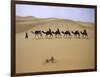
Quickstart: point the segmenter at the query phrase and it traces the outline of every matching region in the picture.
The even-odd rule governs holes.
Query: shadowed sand
[[[52,71],[66,70],[81,69],[93,69],[94,67],[94,49],[95,51],[94,46],[94,36],[95,38],[94,31],[94,24],[88,23],[84,23],[76,21],[69,20],[48,18],[49,19],[37,19],[34,21],[31,17],[25,18],[28,19],[24,21],[24,19],[21,20],[19,16],[19,18],[16,22],[16,71],[17,73],[34,72]],[[67,30],[67,29],[72,31],[73,30],[80,30],[87,29],[88,33],[88,39],[75,39],[77,38],[65,39],[64,38],[60,39],[55,38],[53,39],[36,39],[32,38],[35,37],[29,32],[31,31],[38,30],[42,30],[47,31],[50,27],[52,30],[56,30],[58,28],[61,30]],[[44,64],[45,60],[52,56],[54,56],[54,57],[56,61],[55,63],[50,63]],[[25,32],[27,32],[29,36],[29,38],[27,39],[25,39]],[[44,35],[43,37],[45,37]]]

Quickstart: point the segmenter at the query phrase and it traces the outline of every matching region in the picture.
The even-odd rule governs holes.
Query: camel
[[[49,37],[53,37],[53,35],[51,29],[49,27],[49,30],[45,32],[43,30],[42,33],[44,33],[46,37],[51,36]]]
[[[82,31],[79,32],[81,33],[83,37],[88,37],[87,30],[85,28],[82,33]]]
[[[62,32],[64,35],[64,37],[67,37],[67,35],[71,36],[70,30],[69,32],[68,30],[64,32],[63,30]]]
[[[72,32],[76,37],[80,37],[80,33],[77,29],[76,31],[72,31]]]
[[[31,31],[33,35],[34,33],[36,38],[37,36],[39,39],[39,36],[42,37],[42,31],[38,30],[34,31],[36,32]]]
[[[55,61],[54,57],[52,55],[51,59],[51,63],[54,63]]]
[[[56,39],[58,36],[61,36],[61,33],[58,27],[57,30],[57,31],[51,33],[55,34]]]
[[[54,63],[55,61],[54,57],[53,56],[49,59],[47,59],[46,58],[45,63]]]

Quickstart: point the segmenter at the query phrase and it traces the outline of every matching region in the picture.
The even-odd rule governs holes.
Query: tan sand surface
[[[47,23],[47,22],[42,24],[38,24],[34,26],[31,26],[32,25],[28,24],[27,27],[23,27],[22,26],[24,25],[20,25],[22,28],[19,27],[18,29],[18,25],[19,26],[16,22],[17,25],[16,26],[17,28],[15,28],[20,30],[21,31],[16,33],[16,72],[18,73],[35,72],[52,71],[66,70],[81,69],[93,69],[94,67],[94,51],[95,53],[94,44],[94,25],[90,26],[90,23],[88,28],[88,23],[85,27],[82,22],[82,26],[81,23],[77,23],[76,21],[64,20],[59,20],[55,21],[51,20]],[[67,30],[67,29],[72,31],[73,30],[80,30],[87,29],[88,33],[88,39],[82,39],[74,38],[74,37],[70,39],[68,38],[55,38],[55,37],[52,39],[46,39],[43,35],[44,39],[34,39],[34,35],[29,31],[42,30],[46,31],[50,28],[55,31],[58,27],[61,30]],[[50,58],[51,56],[55,56],[54,57],[56,61],[55,63],[44,63],[46,59]],[[25,39],[25,32],[27,32],[29,36],[29,38],[27,39]],[[30,25],[31,27],[29,28]],[[22,29],[22,32],[21,30]]]

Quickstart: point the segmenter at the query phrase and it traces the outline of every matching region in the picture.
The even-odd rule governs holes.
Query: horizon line
[[[31,17],[39,19],[47,19],[51,18],[56,19],[62,19],[74,21],[79,22],[90,23],[94,24],[94,22],[92,22],[86,21],[88,22],[84,21],[75,20],[73,19],[74,20],[70,19],[62,18],[50,17],[45,18],[47,17],[44,18],[42,17],[30,16],[22,16],[18,15],[15,17]]]

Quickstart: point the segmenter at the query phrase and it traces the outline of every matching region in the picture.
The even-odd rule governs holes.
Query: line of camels
[[[81,36],[85,38],[89,37],[88,36],[87,30],[85,29],[81,30],[83,31],[78,30],[72,31],[67,30],[65,31],[60,31],[60,29],[58,27],[56,31],[52,31],[50,28],[46,31],[39,30],[31,31],[30,31],[34,36],[40,38],[41,37],[42,39],[44,33],[45,35],[45,37],[48,38],[53,38],[55,35],[55,38],[62,37],[60,36],[67,37],[73,37],[71,36],[79,37],[80,39]],[[28,33],[26,32],[25,34],[25,38],[28,38]]]

